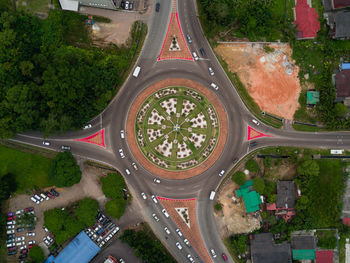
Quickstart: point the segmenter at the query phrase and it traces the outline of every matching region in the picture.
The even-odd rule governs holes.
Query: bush
[[[248,237],[245,235],[235,235],[231,237],[231,246],[234,250],[240,254],[244,254],[247,250],[247,245]]]
[[[65,152],[61,152],[56,155],[55,159],[52,160],[49,174],[49,178],[52,182],[52,183],[58,187],[68,187],[73,185],[79,182],[81,178],[81,173],[80,169],[75,160],[71,152],[66,150]]]
[[[245,167],[245,168],[251,172],[256,173],[258,171],[259,167],[257,163],[254,159],[250,159],[246,162]]]
[[[246,175],[241,171],[236,172],[232,177],[232,180],[239,185],[243,185],[244,184],[246,180]]]
[[[116,199],[113,199],[107,202],[105,206],[106,212],[106,213],[112,217],[119,219],[124,213],[126,206],[126,202],[124,199],[120,198]]]
[[[124,179],[120,174],[114,173],[108,173],[107,177],[101,177],[102,186],[102,190],[105,196],[111,198],[122,198],[123,196],[123,189],[127,187],[126,186]]]
[[[214,205],[216,211],[221,211],[222,209],[222,204],[220,203],[216,203],[215,206]]]
[[[264,192],[265,187],[265,183],[263,179],[259,177],[257,177],[253,179],[253,184],[254,188],[259,194],[263,194]]]
[[[33,246],[29,251],[29,257],[31,258],[33,263],[41,263],[45,260],[45,256],[43,251],[42,248],[37,245],[35,246]]]
[[[98,205],[97,201],[91,198],[85,198],[80,201],[79,200],[78,206],[75,210],[75,214],[78,220],[84,224],[86,226],[90,226],[94,224],[96,220],[96,216],[98,211]]]

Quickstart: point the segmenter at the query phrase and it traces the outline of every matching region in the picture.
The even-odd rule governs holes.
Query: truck
[[[209,200],[214,200],[215,194],[216,194],[215,191],[211,191],[210,195]]]
[[[137,78],[140,72],[141,68],[140,66],[137,66],[134,71],[133,74],[133,76]]]

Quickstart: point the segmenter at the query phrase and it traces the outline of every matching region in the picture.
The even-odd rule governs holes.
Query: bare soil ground
[[[134,22],[139,20],[143,21],[147,23],[152,11],[151,8],[148,8],[145,13],[134,12],[118,11],[109,10],[89,7],[81,7],[79,12],[83,14],[96,15],[106,17],[112,20],[110,23],[104,23],[98,22],[94,23],[99,27],[99,30],[92,30],[92,34],[96,43],[99,44],[104,44],[113,43],[119,46],[125,44],[130,36],[131,29]]]
[[[299,106],[298,100],[301,89],[298,77],[299,68],[292,63],[294,63],[291,57],[292,51],[288,44],[272,44],[268,45],[275,50],[270,53],[266,53],[262,44],[254,43],[232,43],[228,44],[220,44],[214,49],[223,59],[228,65],[230,71],[237,73],[240,79],[247,89],[250,95],[262,110],[282,117],[291,121],[295,112]],[[290,75],[286,73],[288,67],[290,70]]]
[[[238,189],[238,185],[233,182],[232,180],[228,180],[226,184],[222,189],[219,195],[219,201],[222,205],[223,208],[222,211],[215,213],[216,223],[222,237],[228,237],[234,234],[251,232],[256,229],[260,228],[260,218],[253,215],[255,214],[247,214],[243,202],[239,201],[236,204],[232,199],[233,195],[239,200],[235,194],[235,190]]]

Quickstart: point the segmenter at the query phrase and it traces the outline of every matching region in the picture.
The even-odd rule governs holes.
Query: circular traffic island
[[[197,83],[186,79],[167,79],[156,83],[142,91],[131,106],[127,122],[127,137],[130,148],[135,156],[145,169],[158,176],[170,179],[186,179],[200,174],[210,167],[219,157],[225,144],[227,133],[227,121],[226,114],[219,100],[213,92]]]

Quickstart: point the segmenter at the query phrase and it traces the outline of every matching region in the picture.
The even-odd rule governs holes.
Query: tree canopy
[[[258,171],[259,167],[257,162],[253,159],[249,159],[245,164],[245,168],[250,172],[255,173]]]
[[[35,246],[33,246],[29,251],[29,256],[31,259],[33,263],[40,263],[44,262],[45,258],[44,252],[43,252],[42,248],[37,245]]]
[[[264,179],[263,179],[259,177],[255,177],[253,180],[253,184],[254,188],[259,194],[263,194],[264,193],[265,185]]]
[[[80,168],[77,164],[76,161],[70,151],[64,151],[66,152],[61,152],[57,154],[55,158],[52,160],[49,174],[49,178],[52,182],[52,183],[58,187],[68,187],[73,185],[79,182],[81,178],[81,174]]]
[[[123,196],[123,190],[126,186],[124,179],[120,174],[114,173],[108,173],[107,177],[101,177],[102,186],[102,190],[105,196],[111,198],[122,198]]]
[[[113,199],[107,202],[105,206],[106,212],[106,213],[112,217],[119,219],[123,215],[126,208],[126,201],[122,198],[116,198],[118,199]]]
[[[79,202],[78,206],[75,210],[75,214],[78,220],[87,226],[90,226],[94,224],[96,220],[96,216],[98,211],[98,205],[97,201],[91,198],[85,198],[80,201]]]
[[[246,180],[246,175],[241,171],[236,172],[232,177],[232,180],[239,185],[243,185],[244,184]]]

